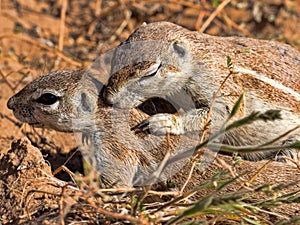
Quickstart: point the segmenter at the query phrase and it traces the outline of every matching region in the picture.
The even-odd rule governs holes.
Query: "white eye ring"
[[[158,71],[161,67],[161,63],[159,62],[156,63],[152,65],[148,68],[145,70],[141,71],[142,75],[141,76],[138,80],[138,83],[140,87],[143,87],[147,85],[148,80],[155,76],[156,74],[157,76]]]
[[[141,79],[142,78],[152,76],[154,76],[161,66],[161,63],[160,62],[156,62],[156,63],[150,66],[150,67],[143,71],[141,71],[142,75]]]

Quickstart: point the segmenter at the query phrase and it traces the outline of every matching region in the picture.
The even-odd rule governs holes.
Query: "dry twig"
[[[63,0],[62,3],[60,18],[60,28],[59,37],[58,46],[58,50],[62,52],[63,50],[64,39],[65,27],[65,23],[66,13],[68,5],[68,0]]]
[[[3,34],[5,35],[0,35],[0,40],[3,39],[17,39],[21,41],[30,43],[31,44],[47,50],[48,51],[52,52],[67,62],[77,67],[82,67],[83,65],[83,63],[76,61],[68,57],[58,50],[54,48],[48,46],[38,41],[31,38],[26,37],[13,34]]]
[[[199,31],[202,32],[204,32],[211,23],[215,18],[223,9],[225,6],[231,2],[231,0],[224,0],[216,9],[209,17],[204,23],[200,29]]]

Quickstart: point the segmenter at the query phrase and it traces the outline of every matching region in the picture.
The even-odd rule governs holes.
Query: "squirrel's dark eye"
[[[51,93],[44,93],[46,94],[42,94],[36,101],[39,103],[46,105],[51,105],[55,103],[56,101],[57,103],[58,98],[57,96]]]

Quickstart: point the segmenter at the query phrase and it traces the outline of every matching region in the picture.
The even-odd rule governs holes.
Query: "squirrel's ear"
[[[173,44],[173,48],[176,53],[181,57],[184,57],[186,54],[186,50],[182,44],[178,41],[175,41]]]
[[[81,95],[81,99],[80,97],[81,105],[80,103],[81,109],[82,111],[87,113],[91,113],[93,110],[93,105],[91,101],[91,100],[86,93],[82,92]]]

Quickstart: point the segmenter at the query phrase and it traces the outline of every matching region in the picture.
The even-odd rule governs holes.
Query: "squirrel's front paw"
[[[137,126],[133,128],[133,129],[137,131],[141,131],[145,132],[146,131],[152,134],[157,135],[166,135],[166,133],[168,133],[178,135],[184,132],[183,131],[183,130],[181,121],[179,117],[175,115],[171,114],[166,114],[162,113],[160,114],[156,114],[152,116],[145,120]]]

